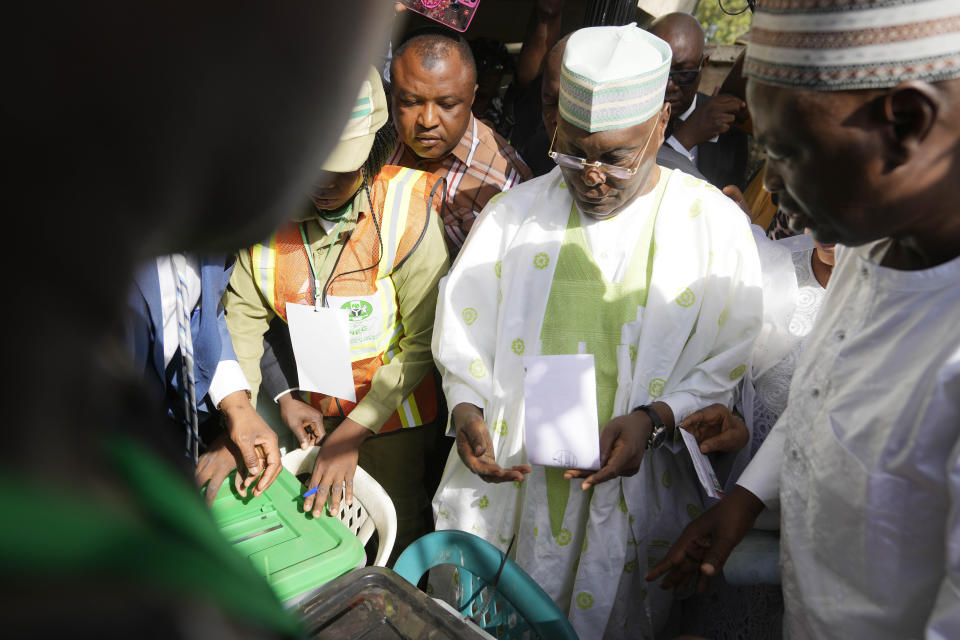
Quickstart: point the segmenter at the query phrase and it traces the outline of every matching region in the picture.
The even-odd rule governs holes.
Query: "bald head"
[[[648,30],[655,35],[668,42],[672,46],[683,41],[690,41],[690,43],[699,47],[701,54],[705,40],[705,34],[698,20],[690,14],[681,12],[674,12],[662,16],[651,23]]]
[[[692,81],[672,72],[679,71],[694,71],[707,64],[708,56],[704,56],[705,35],[700,23],[690,14],[679,12],[664,15],[654,21],[648,28],[649,32],[667,42],[672,49],[671,77],[666,93],[665,100],[671,104],[671,117],[675,118],[684,113],[692,104],[699,86],[700,77],[697,73]]]
[[[472,119],[471,109],[477,91],[475,63],[469,45],[459,34],[431,27],[412,33],[397,47],[391,65],[391,95],[393,120],[400,138],[409,149],[420,158],[435,160],[450,154],[463,136]]]
[[[413,57],[425,69],[432,70],[444,63],[464,67],[471,83],[476,83],[476,65],[472,51],[467,41],[461,35],[432,27],[428,27],[412,33],[406,37],[394,51],[392,64],[402,57]]]

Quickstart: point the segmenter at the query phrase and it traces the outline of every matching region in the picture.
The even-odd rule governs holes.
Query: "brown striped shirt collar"
[[[532,177],[532,173],[525,163],[510,145],[487,125],[472,117],[462,138],[449,154],[439,159],[421,159],[400,141],[387,163],[430,172],[446,179],[446,199],[443,220],[448,247],[452,258],[456,255],[472,225],[475,218],[494,195]]]

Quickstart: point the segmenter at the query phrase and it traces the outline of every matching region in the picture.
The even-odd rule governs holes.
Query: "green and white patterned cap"
[[[569,38],[563,56],[560,79],[559,112],[563,119],[581,129],[592,132],[626,128],[643,122],[655,115],[662,108],[673,53],[668,43],[631,23],[631,25],[591,27],[576,31]]]
[[[823,91],[840,91],[891,87],[908,80],[935,82],[960,77],[960,0],[757,0],[744,66],[744,75],[764,83],[784,87]]]
[[[337,145],[323,165],[323,170],[338,173],[346,173],[358,170],[366,161],[372,148],[376,133],[386,122],[388,115],[386,99],[379,73],[371,66],[360,88],[359,94]]]

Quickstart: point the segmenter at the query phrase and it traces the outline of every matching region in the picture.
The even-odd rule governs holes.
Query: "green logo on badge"
[[[364,320],[371,316],[373,312],[373,308],[371,304],[362,300],[350,300],[342,305],[341,308],[349,312],[349,320],[352,322],[356,322]]]

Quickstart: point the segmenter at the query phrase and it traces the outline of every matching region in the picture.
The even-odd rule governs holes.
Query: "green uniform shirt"
[[[375,372],[369,391],[347,417],[376,433],[433,367],[431,343],[438,291],[438,284],[449,268],[448,252],[443,237],[441,222],[435,211],[431,211],[428,227],[420,243],[406,260],[391,275],[397,290],[399,315],[403,326],[403,335],[399,343],[400,352]],[[245,250],[240,252],[228,287],[223,298],[228,326],[239,363],[256,395],[261,381],[260,363],[263,353],[263,337],[276,314],[262,293],[254,277],[250,252]],[[332,273],[338,255],[356,224],[359,216],[370,215],[366,192],[361,188],[356,197],[327,260],[327,249],[334,240],[333,233],[327,233],[316,216],[303,223],[319,282],[326,282]]]

